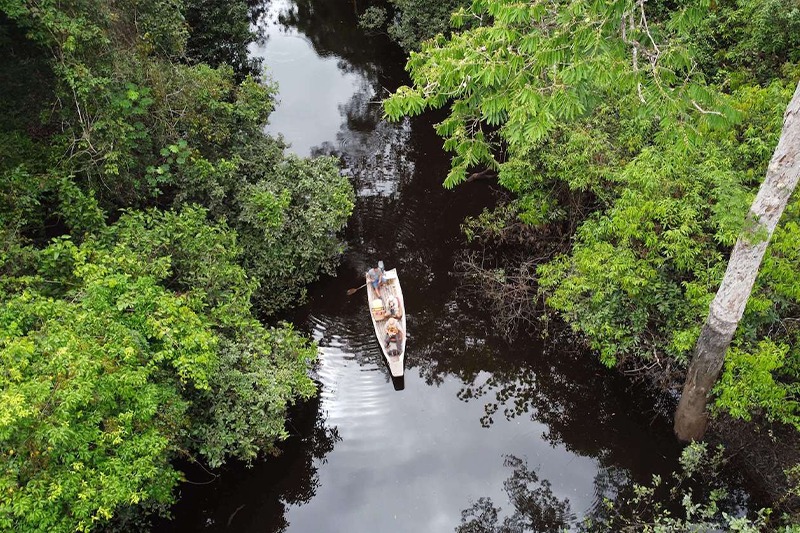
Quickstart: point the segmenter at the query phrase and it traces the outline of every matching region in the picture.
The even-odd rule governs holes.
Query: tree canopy
[[[183,477],[172,462],[179,458],[217,467],[233,457],[246,461],[277,450],[277,443],[288,436],[285,422],[288,406],[314,395],[315,387],[308,373],[317,349],[289,325],[270,318],[301,301],[305,285],[333,268],[342,249],[338,234],[353,208],[353,190],[333,159],[306,160],[285,154],[283,142],[263,134],[277,90],[245,56],[250,34],[246,2],[160,1],[110,3],[100,0],[68,2],[5,0],[0,1],[0,43],[6,51],[0,61],[0,145],[0,356],[4,362],[0,385],[0,529],[19,531],[88,531],[118,523],[144,511],[162,511],[175,499],[174,488]],[[208,29],[212,26],[232,40],[224,43]]]

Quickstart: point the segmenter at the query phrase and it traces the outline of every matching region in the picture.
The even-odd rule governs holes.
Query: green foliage
[[[223,225],[209,225],[206,210],[190,206],[178,214],[170,212],[128,212],[106,235],[109,245],[131,249],[147,264],[157,265],[160,257],[170,257],[170,271],[163,283],[176,292],[199,302],[219,337],[218,360],[208,389],[186,391],[186,398],[190,400],[191,436],[200,454],[214,467],[220,466],[228,455],[251,461],[258,453],[273,451],[275,442],[288,436],[284,426],[285,410],[297,399],[308,398],[316,390],[306,371],[316,352],[315,347],[298,335],[288,323],[267,329],[251,316],[250,297],[259,285],[236,263],[242,251],[233,232]]]
[[[38,210],[40,203],[38,197],[41,183],[34,179],[24,167],[20,166],[9,170],[0,175],[0,224],[5,232],[18,236],[28,225],[37,223],[39,216]]]
[[[750,420],[752,411],[761,410],[770,419],[793,425],[800,431],[800,384],[794,380],[784,383],[777,382],[775,378],[783,370],[795,371],[796,364],[787,364],[787,360],[798,360],[800,356],[796,349],[792,350],[789,345],[778,345],[767,339],[759,343],[751,353],[735,348],[729,349],[723,374],[715,389],[718,394],[715,406],[728,412],[732,416]]]
[[[364,29],[374,31],[381,30],[386,24],[388,15],[387,10],[382,6],[368,6],[360,16],[359,19],[359,26]]]
[[[38,211],[27,216],[37,222],[56,210],[61,220],[76,236],[102,229],[104,215],[126,207],[199,204],[209,208],[211,221],[228,220],[245,245],[240,261],[261,285],[255,291],[260,313],[271,314],[300,300],[306,283],[331,270],[342,246],[336,236],[352,210],[352,190],[332,160],[304,161],[284,156],[282,142],[266,137],[262,131],[274,106],[275,86],[244,75],[243,65],[226,66],[225,44],[208,34],[201,36],[196,33],[212,27],[236,37],[242,55],[252,36],[247,26],[246,3],[190,2],[187,13],[193,37],[188,44],[191,58],[214,64],[176,64],[172,59],[183,50],[187,34],[179,4],[155,0],[114,7],[88,0],[66,7],[50,2],[37,9],[9,0],[3,6],[12,21],[50,52],[56,80],[53,97],[63,133],[52,138],[56,147],[52,167],[34,168],[38,152],[3,167],[31,176],[40,188],[24,192]],[[42,240],[44,230],[23,224],[14,231]],[[268,206],[272,194],[277,201]]]
[[[436,128],[445,139],[445,148],[456,153],[445,186],[450,188],[462,181],[468,168],[478,165],[500,166],[492,153],[500,143],[507,147],[508,163],[516,163],[561,125],[586,116],[605,99],[617,100],[621,108],[636,108],[643,116],[658,117],[680,131],[663,130],[681,136],[696,132],[677,127],[693,117],[704,128],[727,123],[735,117],[733,110],[724,105],[724,98],[704,85],[702,76],[692,67],[692,50],[684,36],[694,31],[704,16],[704,2],[692,2],[645,25],[634,23],[635,2],[589,3],[576,0],[551,11],[545,1],[522,5],[506,1],[474,2],[471,9],[457,14],[454,19],[475,18],[483,22],[478,28],[425,42],[420,53],[412,53],[407,65],[415,88],[403,87],[383,103],[387,116],[393,119],[450,103],[450,116]],[[711,113],[700,113],[696,110],[718,110]]]
[[[63,218],[64,222],[77,237],[87,233],[92,233],[102,230],[105,226],[105,215],[91,191],[87,192],[82,191],[70,178],[61,178],[57,185],[57,194],[59,202],[58,213]]]
[[[132,211],[79,246],[67,238],[57,239],[38,254],[38,273],[18,279],[16,285],[3,292],[0,313],[0,352],[5,370],[0,380],[0,448],[3,468],[0,489],[10,497],[3,502],[2,527],[19,531],[88,531],[110,519],[121,506],[172,502],[172,489],[181,476],[169,463],[178,454],[198,454],[215,467],[232,455],[247,461],[273,449],[276,441],[288,436],[283,424],[288,406],[316,391],[306,372],[317,350],[287,325],[266,329],[251,315],[250,296],[255,285],[236,262],[240,250],[230,229],[208,223],[206,210],[191,207],[180,213]]]
[[[155,191],[141,180],[142,169],[150,162],[154,139],[149,109],[153,102],[146,82],[141,75],[143,66],[155,56],[172,57],[180,53],[186,36],[181,14],[173,2],[158,0],[127,3],[113,6],[94,0],[75,2],[66,7],[54,1],[32,4],[9,0],[0,6],[8,17],[8,23],[24,29],[29,39],[51,54],[49,61],[55,79],[46,121],[59,124],[60,134],[54,136],[60,146],[61,157],[54,162],[63,175],[74,175],[84,187],[93,189],[104,204],[114,200],[117,204],[152,195]]]
[[[241,208],[236,225],[244,250],[243,263],[250,275],[259,280],[260,287],[255,296],[255,302],[260,312],[272,313],[304,298],[306,284],[317,279],[320,271],[331,273],[335,260],[342,251],[342,245],[336,234],[343,227],[353,208],[353,194],[349,181],[338,172],[338,162],[333,158],[320,158],[309,160],[290,157],[272,169],[270,176],[258,171],[268,166],[259,164],[259,157],[253,153],[252,159],[243,164],[243,171],[253,178],[260,178],[237,192]]]
[[[73,281],[64,299],[53,299],[38,293],[35,282],[20,293],[4,298],[0,322],[3,365],[0,440],[2,451],[3,529],[18,531],[88,531],[109,519],[117,506],[147,501],[171,502],[171,489],[180,476],[168,463],[174,453],[176,436],[184,424],[186,405],[179,392],[184,387],[207,388],[216,342],[197,305],[160,287],[152,276],[136,276],[137,260],[130,254],[110,253],[85,245],[79,248],[66,240],[55,243],[46,251],[52,256],[63,254],[75,265]],[[44,282],[52,271],[46,268],[41,274]]]
[[[236,338],[223,338],[218,352],[219,366],[209,389],[192,391],[192,438],[198,443],[198,451],[212,467],[219,467],[230,456],[250,462],[260,454],[276,451],[275,442],[290,436],[284,426],[287,407],[299,399],[309,399],[317,390],[307,375],[307,368],[316,355],[316,348],[301,337],[287,324],[267,330],[253,319],[247,324],[243,324]]]
[[[320,272],[331,273],[342,248],[338,233],[344,226],[353,208],[353,190],[346,177],[339,174],[338,161],[333,158],[302,159],[292,156],[283,156],[283,145],[270,138],[249,142],[232,160],[221,160],[215,165],[203,159],[194,159],[183,175],[179,193],[175,200],[177,204],[198,203],[209,206],[213,218],[227,220],[238,235],[242,248],[241,261],[249,276],[259,281],[253,299],[259,312],[268,315],[302,300],[306,284],[317,279]]]
[[[411,55],[407,65],[413,85],[399,88],[383,105],[389,119],[447,106],[450,114],[435,127],[454,157],[444,187],[453,187],[477,166],[498,170],[498,183],[515,194],[509,205],[466,226],[469,239],[496,234],[509,224],[507,213],[512,211],[520,222],[535,226],[566,222],[576,229],[570,248],[539,266],[536,281],[546,302],[587,338],[605,364],[673,368],[686,363],[723,274],[731,247],[744,228],[744,217],[780,134],[782,114],[796,84],[797,7],[781,0],[665,3],[621,1],[595,3],[573,0],[558,3],[479,0],[453,16],[455,26],[472,20],[476,25],[446,37],[436,36]],[[725,399],[719,404],[741,416],[754,410],[765,412],[767,418],[794,424],[799,359],[793,350],[780,357],[766,346],[793,346],[799,341],[796,320],[798,309],[798,201],[792,201],[771,244],[735,341],[739,350],[717,392]]]
[[[187,207],[179,213],[153,210],[148,212],[129,211],[103,236],[107,245],[132,250],[145,264],[158,265],[160,258],[169,257],[169,276],[164,279],[165,286],[175,292],[188,295],[202,303],[206,312],[212,319],[215,326],[237,328],[243,318],[250,321],[250,297],[256,283],[247,277],[245,271],[236,262],[241,251],[234,233],[223,224],[213,225],[208,222],[206,210],[196,207]]]
[[[352,189],[332,158],[310,161],[285,156],[283,142],[266,137],[262,131],[274,106],[276,87],[253,76],[257,66],[245,57],[250,34],[245,2],[146,0],[117,3],[89,0],[71,2],[0,0],[0,43],[8,52],[0,62],[1,122],[0,201],[0,353],[5,367],[0,379],[0,529],[19,531],[90,531],[142,509],[163,509],[173,501],[173,488],[182,476],[170,463],[178,456],[220,467],[230,456],[248,461],[275,450],[276,442],[288,436],[284,425],[288,406],[316,391],[307,371],[317,349],[285,323],[268,328],[256,320],[252,300],[263,303],[260,312],[270,313],[294,303],[306,283],[332,267],[341,246],[337,236],[353,207]],[[27,77],[24,85],[13,74]]]
[[[428,2],[416,0],[390,0],[398,13],[389,28],[389,35],[406,50],[418,50],[422,42],[438,34],[448,34],[450,29],[450,21],[452,13],[469,5],[467,0],[449,0],[437,2]]]
[[[27,4],[9,1],[0,6],[9,16],[9,24],[24,28],[29,38],[51,53],[50,61],[55,77],[51,107],[55,112],[44,118],[48,121],[58,121],[62,133],[55,137],[63,156],[53,162],[62,175],[71,175],[83,190],[92,190],[104,208],[147,204],[181,181],[181,169],[199,157],[213,161],[230,155],[234,147],[263,136],[262,129],[273,106],[274,88],[240,74],[237,83],[233,68],[215,60],[213,68],[203,64],[190,66],[173,63],[172,59],[182,53],[187,34],[180,3],[152,0],[109,6],[104,3],[88,0],[65,7],[49,1],[32,10]],[[243,3],[228,13],[238,16],[231,24],[243,26],[248,36],[246,10]],[[214,9],[212,5],[193,5],[192,10]],[[180,154],[172,151],[174,146],[180,147]]]
[[[740,234],[756,181],[762,175],[780,129],[780,108],[790,89],[777,83],[762,89],[751,87],[733,93],[732,100],[745,120],[729,133],[710,135],[687,152],[682,145],[662,143],[642,150],[629,163],[617,168],[612,181],[616,196],[610,196],[602,211],[583,221],[571,252],[539,268],[540,282],[551,306],[560,311],[576,330],[586,334],[604,362],[610,365],[632,356],[652,361],[663,354],[684,362],[692,351],[710,302],[725,269],[729,248]],[[796,233],[797,206],[792,203],[770,247],[737,337],[743,345],[753,346],[767,334],[779,342],[795,342],[796,328],[790,327],[776,333],[773,325],[784,316],[792,316],[797,308],[797,244],[800,234]],[[758,410],[779,404],[757,399],[760,393],[744,394],[741,388],[727,392],[724,404],[741,415],[743,409]],[[780,376],[772,393],[792,397],[797,364],[794,357],[775,369]],[[781,408],[767,418],[790,421]],[[763,375],[748,382],[752,385],[767,378]],[[716,390],[722,395],[725,384]]]
[[[452,27],[451,18],[453,13],[470,5],[470,0],[448,0],[436,2],[431,2],[420,0],[389,0],[390,7],[378,6],[368,6],[360,16],[359,25],[367,30],[385,32],[396,42],[407,51],[419,50],[422,42],[439,34],[448,35]]]
[[[485,209],[476,217],[469,218],[465,220],[461,227],[462,232],[469,242],[480,240],[489,240],[494,238],[498,239],[502,237],[503,232],[514,220],[519,212],[510,204],[506,204],[494,210],[489,210]]]
[[[260,452],[272,450],[275,442],[288,436],[283,425],[287,407],[297,399],[308,397],[316,390],[307,375],[308,364],[314,359],[316,351],[286,324],[273,328],[265,328],[252,316],[250,300],[258,285],[237,262],[242,250],[236,240],[236,235],[224,225],[209,225],[205,209],[190,206],[179,213],[153,211],[148,213],[129,212],[105,236],[110,247],[132,249],[146,264],[157,265],[162,257],[170,257],[170,270],[163,283],[174,291],[200,303],[219,338],[218,360],[208,389],[187,391],[186,396],[191,402],[192,435],[199,451],[212,466],[220,466],[229,455],[250,461]]]
[[[714,285],[721,276],[725,258],[717,244],[738,232],[735,228],[746,212],[747,202],[734,203],[737,197],[727,192],[740,186],[741,178],[722,154],[712,147],[698,154],[664,151],[644,150],[617,175],[620,195],[604,213],[588,219],[580,229],[571,255],[540,269],[542,288],[551,292],[549,302],[580,330],[587,334],[607,364],[614,364],[617,357],[632,353],[647,356],[664,352],[683,359],[694,342],[684,338],[688,329],[695,334],[714,292]],[[672,342],[651,329],[653,324],[662,325],[677,338]],[[715,218],[715,210],[722,215]]]
[[[154,112],[155,116],[177,115],[180,119],[174,122],[174,130],[165,133],[165,140],[160,148],[168,148],[169,144],[176,144],[183,138],[195,152],[195,157],[200,156],[213,162],[221,158],[230,158],[237,149],[263,137],[262,129],[274,106],[273,100],[276,89],[273,85],[264,85],[247,76],[241,83],[236,83],[233,69],[226,66],[214,68],[202,64],[191,67],[173,65],[165,72],[158,71],[159,65],[148,73],[155,91],[159,95]],[[175,97],[165,98],[168,93]]]
[[[730,75],[736,83],[751,82],[766,83],[788,63],[797,63],[800,58],[800,12],[796,3],[791,0],[729,0],[717,3],[716,9],[712,10],[705,22],[700,56],[703,60],[705,69],[719,77]]]

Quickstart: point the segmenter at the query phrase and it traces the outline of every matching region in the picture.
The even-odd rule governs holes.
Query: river
[[[473,517],[493,505],[500,508],[500,520],[517,512],[534,516],[530,507],[570,510],[564,523],[603,512],[603,498],[613,499],[634,481],[643,483],[676,469],[679,450],[657,398],[600,365],[569,338],[556,333],[542,341],[538,332],[524,332],[512,343],[495,333],[486,305],[462,292],[453,265],[465,246],[459,223],[494,201],[501,192],[489,182],[473,182],[447,192],[440,186],[448,169],[448,157],[431,127],[442,116],[429,115],[396,123],[384,122],[378,100],[405,81],[403,53],[383,35],[369,36],[357,27],[355,0],[271,1],[258,25],[267,39],[250,50],[262,58],[280,87],[280,100],[267,131],[282,134],[299,156],[336,154],[357,190],[357,205],[345,236],[348,247],[336,276],[325,278],[311,287],[309,301],[291,319],[319,343],[319,361],[313,373],[321,388],[318,398],[295,409],[283,455],[246,467],[233,465],[214,475],[190,468],[171,522],[159,523],[158,531],[317,532],[453,532],[465,514]],[[379,259],[400,273],[406,300],[409,332],[405,380],[393,383],[372,333],[363,290],[348,298],[345,291],[362,283],[362,273]],[[556,527],[542,518],[541,529]]]

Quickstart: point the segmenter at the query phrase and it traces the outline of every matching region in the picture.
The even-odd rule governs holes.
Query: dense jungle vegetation
[[[275,315],[303,298],[305,285],[333,267],[342,246],[336,236],[353,208],[353,191],[332,157],[308,160],[285,154],[283,141],[263,135],[277,89],[260,75],[260,66],[247,57],[247,43],[252,40],[247,3],[169,0],[110,2],[103,0],[49,1],[1,0],[0,9],[0,277],[0,531],[64,532],[109,529],[140,530],[142,511],[164,511],[173,500],[175,486],[182,476],[173,463],[177,458],[215,467],[232,458],[248,461],[271,450],[287,434],[284,424],[288,406],[316,392],[307,371],[317,349]]]
[[[411,51],[407,67],[413,84],[398,89],[383,105],[390,119],[445,107],[449,113],[436,127],[453,159],[444,187],[455,187],[470,178],[494,175],[510,201],[464,224],[467,237],[486,248],[512,250],[489,272],[478,272],[498,301],[516,297],[520,282],[538,287],[537,298],[568,322],[604,364],[649,377],[665,389],[678,392],[735,243],[749,231],[746,216],[780,137],[783,115],[800,79],[800,5],[794,0],[650,1],[560,2],[461,1],[446,32],[435,34],[441,20],[429,3],[396,0],[391,3],[404,14],[386,18],[390,35],[403,34],[402,44]],[[758,469],[779,475],[771,497],[797,511],[800,399],[800,205],[794,193],[771,239],[712,395],[711,412],[721,420],[744,420],[763,446]],[[374,10],[362,18],[362,26],[380,25],[382,15]],[[410,30],[427,18],[438,21],[427,34]],[[770,451],[783,444],[790,450],[776,459]],[[511,321],[529,316],[518,314],[499,318]],[[750,240],[765,240],[764,235],[751,232]]]

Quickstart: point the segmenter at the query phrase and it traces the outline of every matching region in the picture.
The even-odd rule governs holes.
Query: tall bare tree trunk
[[[800,169],[800,83],[786,110],[780,140],[769,164],[765,178],[749,211],[747,226],[734,246],[725,275],[710,307],[709,314],[696,345],[674,421],[674,430],[679,439],[685,441],[702,439],[706,430],[707,419],[706,408],[709,392],[718,378],[727,350],[743,314],[754,284],[767,245],[797,183]]]

